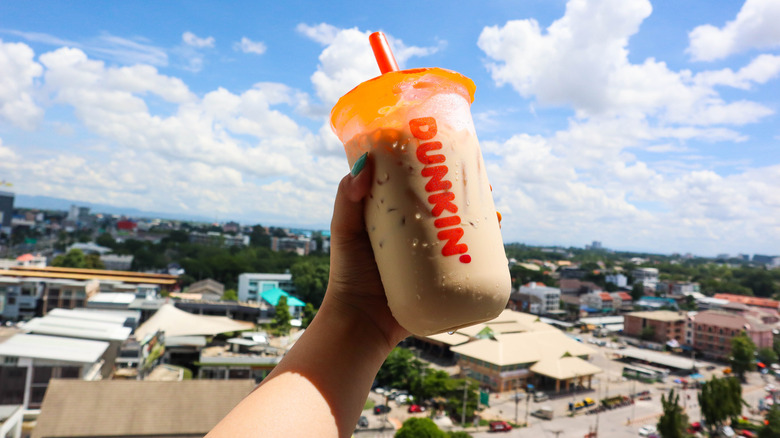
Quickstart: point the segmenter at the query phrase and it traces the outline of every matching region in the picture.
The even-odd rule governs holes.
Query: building
[[[50,389],[47,393],[32,438],[97,437],[177,437],[186,438],[203,437],[235,406],[255,388],[255,383],[250,380],[216,381],[210,380],[156,381],[114,380],[91,382],[59,380],[52,382]]]
[[[117,270],[126,271],[131,269],[134,256],[130,255],[102,254],[99,259],[103,262],[105,269],[110,270]]]
[[[206,279],[191,284],[187,289],[186,292],[190,294],[200,294],[202,300],[213,300],[211,301],[221,300],[225,292],[225,288],[223,284],[211,279]]]
[[[655,286],[659,280],[659,272],[657,268],[639,267],[641,268],[636,268],[632,271],[632,275],[634,279],[634,284],[641,282],[645,287],[655,288]]]
[[[609,294],[613,297],[614,307],[616,310],[629,311],[633,310],[633,298],[629,293],[622,291],[618,292],[613,292]]]
[[[0,405],[0,437],[9,438],[22,438],[22,429],[24,417],[24,411],[21,405]]]
[[[753,263],[762,264],[772,268],[780,266],[780,256],[776,256],[764,255],[754,254],[752,259]]]
[[[674,298],[662,297],[647,296],[643,296],[633,304],[638,307],[644,310],[662,310],[669,309],[678,310],[679,306],[677,302]]]
[[[780,301],[764,298],[722,293],[718,293],[713,296],[714,299],[726,300],[733,303],[740,303],[748,306],[762,308],[772,309],[776,310],[780,309]]]
[[[582,279],[586,274],[585,270],[579,268],[574,266],[564,266],[559,269],[558,273],[561,279]]]
[[[620,273],[615,273],[611,274],[607,274],[605,277],[605,282],[612,283],[618,287],[623,288],[627,287],[627,277]]]
[[[604,292],[591,292],[580,297],[582,305],[582,309],[590,313],[595,312],[603,312],[605,313],[614,311],[620,307],[618,303],[617,307],[611,294]]]
[[[10,192],[0,191],[0,238],[4,237],[10,237],[12,228],[12,224],[14,205],[14,194]]]
[[[104,356],[109,346],[107,342],[28,334],[17,334],[0,344],[0,362],[5,365],[0,367],[0,404],[20,404],[25,409],[39,409],[51,378],[93,380],[100,379],[107,365]]]
[[[671,340],[675,340],[682,345],[685,340],[686,314],[678,312],[663,310],[657,311],[633,312],[624,315],[624,334],[638,338],[645,334],[648,327],[652,327],[652,341],[663,344]]]
[[[261,295],[262,299],[262,302],[267,303],[275,311],[279,302],[282,297],[286,297],[287,304],[291,317],[296,320],[300,320],[304,308],[306,304],[302,301],[283,290],[278,288],[264,291]]]
[[[750,316],[741,315],[736,313],[713,310],[699,312],[687,319],[687,324],[692,333],[692,347],[707,357],[718,359],[726,359],[730,356],[732,338],[744,331],[753,341],[757,348],[772,348],[773,340],[772,325],[764,324],[759,320]]]
[[[601,292],[602,288],[594,283],[577,279],[562,278],[559,282],[559,286],[562,295],[575,295],[580,296],[588,293]]]
[[[574,384],[590,388],[592,376],[603,371],[586,360],[595,352],[591,348],[567,336],[558,330],[554,329],[550,331],[540,331],[500,334],[466,343],[450,348],[455,353],[462,377],[469,377],[496,392],[503,392],[525,387],[532,382],[538,389],[558,392],[569,390]]]
[[[542,314],[543,302],[538,296],[531,295],[515,291],[511,293],[507,307],[508,308],[515,311],[536,314]]]
[[[242,302],[254,301],[256,302],[260,300],[260,294],[265,291],[277,288],[281,289],[287,292],[294,292],[294,288],[292,280],[292,275],[288,273],[282,274],[254,273],[244,273],[239,275],[238,282],[238,299]]]
[[[227,247],[238,246],[248,246],[250,242],[250,236],[239,234],[231,235],[233,234],[225,234],[217,232],[208,232],[204,233],[198,232],[191,232],[189,235],[189,239],[191,243],[207,245]]]
[[[271,249],[274,251],[285,251],[294,252],[300,255],[306,255],[317,248],[316,247],[315,241],[308,237],[299,236],[287,237],[277,237],[275,236],[271,238]]]
[[[538,297],[541,301],[541,307],[540,311],[543,313],[557,312],[560,308],[561,290],[557,288],[547,286],[542,283],[536,282],[530,282],[520,287],[519,292],[525,294],[527,294]]]

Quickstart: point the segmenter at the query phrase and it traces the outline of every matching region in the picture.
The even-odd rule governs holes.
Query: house
[[[634,279],[634,284],[641,283],[646,287],[655,288],[655,286],[659,280],[659,272],[657,268],[641,267],[640,268],[636,268],[632,271],[632,275]]]
[[[281,274],[261,273],[244,273],[239,275],[238,280],[238,297],[240,302],[255,301],[260,301],[262,292],[273,289],[278,288],[290,293],[294,292],[294,286],[292,280],[292,275],[288,273]]]
[[[560,308],[561,290],[557,288],[546,286],[545,284],[537,282],[530,282],[520,287],[519,292],[525,294],[527,294],[538,297],[541,301],[541,306],[540,313],[549,313],[558,311]]]
[[[566,279],[562,278],[559,283],[559,287],[561,291],[562,295],[582,295],[594,292],[601,292],[602,288],[594,283],[586,281],[582,281],[577,279]]]
[[[632,296],[628,293],[624,291],[614,292],[610,293],[614,301],[614,308],[617,310],[629,311],[633,310],[633,300]]]
[[[730,302],[744,304],[748,306],[778,310],[780,307],[780,301],[764,298],[722,293],[717,293],[712,297],[716,299],[726,300]]]
[[[132,380],[111,380],[92,382],[53,380],[46,395],[32,438],[82,437],[174,437],[191,438],[204,436],[235,406],[256,387],[252,380],[229,380],[140,381]]]
[[[620,273],[615,273],[611,274],[607,274],[605,277],[605,281],[608,283],[613,283],[615,286],[623,288],[623,287],[627,287],[627,277]]]
[[[191,284],[187,289],[186,292],[190,294],[200,294],[202,300],[208,300],[215,301],[220,300],[224,294],[225,288],[223,284],[211,279],[206,279]]]
[[[590,312],[588,313],[597,312],[611,312],[617,309],[616,308],[612,295],[606,292],[591,292],[580,297],[583,310]],[[617,308],[619,308],[618,304]]]
[[[678,304],[676,300],[672,298],[661,297],[643,296],[637,301],[633,304],[645,310],[656,310],[669,309],[678,310],[679,308]]]
[[[263,302],[271,306],[275,310],[281,298],[285,296],[290,315],[294,319],[301,319],[303,309],[306,304],[302,301],[283,290],[278,288],[264,291],[261,295]]]
[[[667,310],[659,310],[657,311],[633,312],[624,315],[624,334],[638,338],[647,332],[652,334],[651,340],[655,342],[663,344],[671,340],[675,340],[680,344],[684,344],[685,336],[686,314]]]
[[[41,405],[51,378],[69,379],[97,380],[110,371],[110,367],[104,357],[109,346],[107,342],[28,334],[17,334],[0,344],[0,362],[5,365],[0,367],[0,404],[20,404],[25,409],[38,409]]]
[[[543,304],[542,299],[537,296],[515,291],[510,294],[509,301],[507,307],[512,310],[534,314],[541,314],[542,312]]]

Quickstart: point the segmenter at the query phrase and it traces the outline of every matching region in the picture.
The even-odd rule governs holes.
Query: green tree
[[[718,379],[714,375],[711,380],[704,383],[698,397],[702,416],[711,431],[720,426],[726,420],[730,418],[734,418],[740,415],[744,403],[741,392],[742,388],[738,379],[731,377]]]
[[[446,434],[447,438],[472,438],[472,435],[466,432],[462,431],[450,431]]]
[[[327,289],[329,274],[329,264],[326,258],[318,259],[307,258],[297,262],[291,266],[290,270],[296,290],[296,293],[300,295],[303,301],[311,303],[317,307],[320,305]]]
[[[302,322],[302,327],[307,328],[310,324],[316,315],[317,311],[311,303],[307,303],[303,309]]]
[[[683,410],[679,404],[679,394],[675,394],[674,389],[671,389],[666,399],[662,394],[661,399],[663,413],[657,424],[658,431],[662,438],[684,438],[689,435],[685,432],[688,426],[688,416],[683,413]]]
[[[773,438],[780,437],[780,407],[776,407],[778,406],[774,404],[765,417],[766,421],[765,425],[759,429],[758,434],[758,438]]]
[[[639,300],[644,294],[644,286],[642,282],[635,282],[632,287],[631,293],[632,299],[635,302]]]
[[[250,245],[255,246],[270,248],[271,244],[271,240],[270,236],[266,232],[264,227],[258,224],[252,227],[252,232],[250,235]]]
[[[271,324],[273,329],[277,334],[284,335],[289,334],[291,327],[291,317],[286,296],[281,296],[275,308],[274,316]]]
[[[413,417],[405,421],[400,429],[394,435],[395,438],[447,438],[446,432],[441,431],[435,423],[430,418],[423,418]]]
[[[95,243],[98,245],[109,248],[114,249],[117,247],[117,242],[110,233],[103,233],[96,238]]]
[[[775,337],[773,341],[773,350],[778,357],[780,357],[780,338]]]
[[[84,268],[89,269],[105,269],[105,265],[98,254],[87,254],[84,258]]]
[[[741,381],[745,382],[745,373],[754,369],[754,359],[756,348],[755,344],[743,330],[739,335],[734,337],[731,342],[731,353],[730,360],[731,368],[740,379]]]
[[[772,348],[760,348],[757,352],[757,359],[762,362],[768,366],[778,361],[778,356]]]
[[[235,289],[226,289],[223,294],[222,299],[222,300],[229,301],[238,301],[238,297],[237,293]]]
[[[67,254],[56,256],[52,262],[52,266],[59,267],[82,268],[95,268],[95,266],[102,266],[96,269],[102,269],[103,264],[102,263],[97,255],[86,256],[80,249],[71,249]],[[97,256],[97,262],[95,259]]]
[[[655,335],[655,330],[654,326],[650,325],[649,325],[641,329],[640,335],[640,339],[650,341],[654,339]]]
[[[377,374],[376,379],[379,385],[408,390],[412,389],[413,385],[422,373],[425,367],[423,362],[419,361],[410,350],[396,346],[390,353],[381,367]]]

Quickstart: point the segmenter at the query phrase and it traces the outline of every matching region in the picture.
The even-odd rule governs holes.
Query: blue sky
[[[597,239],[610,248],[699,254],[776,253],[780,239],[780,126],[777,113],[780,107],[780,5],[775,1],[538,0],[481,2],[395,2],[391,8],[376,2],[301,2],[1,2],[0,16],[0,180],[12,181],[15,192],[264,224],[327,228],[337,181],[348,171],[342,148],[327,126],[327,114],[337,98],[360,82],[378,74],[367,43],[368,32],[381,30],[387,33],[402,67],[440,66],[458,71],[474,79],[478,90],[472,110],[503,222],[504,241],[581,246]]]

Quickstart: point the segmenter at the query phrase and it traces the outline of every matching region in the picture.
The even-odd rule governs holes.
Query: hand
[[[392,315],[389,308],[364,221],[364,198],[370,193],[373,171],[373,162],[369,156],[365,166],[356,176],[349,174],[341,180],[337,193],[331,227],[331,258],[328,290],[324,299],[323,306],[332,305],[342,312],[346,312],[346,316],[358,318],[376,326],[391,349],[410,333],[401,327]]]

